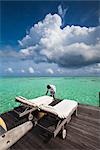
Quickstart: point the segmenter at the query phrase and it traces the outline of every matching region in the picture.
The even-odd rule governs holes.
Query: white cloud
[[[21,45],[19,46],[23,46],[22,42],[19,40],[18,39],[18,43]]]
[[[58,13],[63,19],[68,9],[68,7],[64,9],[61,4],[60,6],[59,4],[58,9]]]
[[[100,63],[98,63],[97,66],[100,67]]]
[[[25,70],[23,69],[20,71],[23,73],[25,73]]]
[[[92,72],[96,72],[100,74],[100,63],[99,63],[95,65],[90,68],[90,69]]]
[[[7,71],[11,73],[13,73],[14,72],[12,68],[8,67],[10,68],[7,68]]]
[[[31,67],[29,67],[29,73],[34,73],[35,72],[33,68]]]
[[[58,68],[57,71],[59,74],[64,74],[65,72],[65,70],[61,68]]]
[[[88,27],[73,26],[75,25],[69,26],[64,27],[66,28],[61,29],[61,18],[59,15],[55,14],[54,15],[48,14],[42,22],[38,22],[38,24],[35,24],[30,30],[29,34],[20,41],[21,45],[23,45],[24,48],[20,50],[20,54],[24,55],[27,59],[27,57],[31,57],[35,63],[44,62],[55,63],[60,66],[72,68],[77,68],[89,65],[91,64],[100,63],[100,39],[99,35],[100,27],[92,27],[86,28]]]
[[[50,68],[49,67],[46,71],[47,73],[54,74],[54,71]]]
[[[68,12],[68,7],[64,9],[62,5],[59,5],[58,8],[58,13],[62,19],[62,26],[60,27],[63,27],[65,23],[64,22],[64,18],[66,14],[67,10]]]

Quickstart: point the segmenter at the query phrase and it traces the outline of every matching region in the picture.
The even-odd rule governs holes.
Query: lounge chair
[[[28,114],[29,114],[29,120],[33,119],[32,118],[31,119],[32,115],[31,113],[38,109],[40,105],[48,105],[54,101],[53,97],[49,96],[43,96],[32,99],[27,99],[21,96],[18,97],[16,97],[15,100],[24,106],[23,112],[20,112],[16,110],[13,111],[17,114],[18,114],[19,117],[22,117]]]
[[[29,114],[29,120],[32,120],[33,124],[34,122],[34,127],[37,126],[45,130],[49,133],[55,138],[60,131],[62,131],[62,138],[65,139],[67,133],[66,126],[70,121],[72,116],[74,113],[74,111],[77,117],[77,111],[78,103],[75,101],[66,99],[61,101],[57,102],[57,104],[53,106],[51,106],[51,103],[55,100],[52,97],[48,96],[44,96],[33,99],[29,99],[29,100],[25,98],[20,96],[21,97],[16,97],[16,101],[20,102],[22,104],[26,107],[25,111],[21,113],[19,113],[19,117],[26,116],[24,115]],[[53,127],[54,130],[50,130],[47,126],[48,125],[44,126],[46,125],[40,122],[43,121],[43,118],[46,118],[46,117],[50,119],[53,118],[55,121],[55,125]],[[39,112],[44,112],[46,113],[45,117],[42,117],[42,119],[38,119],[38,117],[36,116],[32,117],[34,116],[32,114],[35,110]],[[46,120],[47,121],[49,119],[46,119]],[[52,122],[52,120],[49,121]],[[33,118],[35,117],[35,119]]]
[[[52,136],[55,137],[56,137],[59,132],[62,131],[62,138],[65,139],[66,135],[67,131],[66,133],[66,128],[65,128],[67,124],[68,124],[71,119],[72,113],[73,115],[74,111],[77,116],[77,111],[78,103],[76,101],[70,100],[64,99],[66,100],[63,100],[54,106],[47,105],[43,105],[39,106],[40,110],[45,112],[53,117],[57,120],[58,120],[56,125],[54,131],[52,132],[46,128],[42,125],[38,123],[37,125],[44,129],[54,135]]]

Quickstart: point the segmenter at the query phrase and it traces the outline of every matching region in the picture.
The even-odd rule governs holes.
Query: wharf
[[[72,119],[68,125],[67,130],[67,136],[65,140],[62,140],[60,136],[59,135],[55,138],[48,139],[46,134],[43,130],[38,127],[33,128],[31,131],[30,131],[15,144],[11,147],[11,150],[99,150],[100,148],[100,107],[91,106],[79,104],[78,109],[78,116],[73,116]],[[17,118],[13,110],[10,111],[5,113],[1,115],[0,116],[3,118],[7,125],[8,130],[26,121],[26,118],[20,119]],[[21,109],[20,105],[19,108],[20,109]]]

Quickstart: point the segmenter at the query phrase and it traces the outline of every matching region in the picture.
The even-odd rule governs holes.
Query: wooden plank
[[[99,150],[100,148],[100,128],[99,113],[99,109],[100,108],[91,106],[83,105],[79,105],[78,110],[78,116],[73,116],[72,119],[68,125],[67,136],[65,140],[62,140],[59,136],[59,134],[54,140],[52,137],[52,139],[48,141],[47,138],[48,137],[43,135],[45,135],[44,131],[40,129],[37,127],[34,128],[29,132],[20,140],[14,145],[11,148],[11,150],[51,150],[83,150]],[[1,115],[9,128],[7,129],[10,129],[27,120],[27,118],[19,119],[15,117],[13,111],[11,111]],[[45,122],[45,124],[47,124],[46,120],[44,120]],[[21,109],[20,106],[19,109]]]
[[[69,129],[68,133],[69,132],[71,133],[69,134],[68,135],[72,141],[76,142],[77,144],[79,142],[82,146],[83,144],[85,149],[85,146],[91,149],[95,149],[94,150],[97,148],[99,149],[100,147],[98,137],[94,139],[96,140],[94,141],[90,139],[92,138],[87,137],[87,134],[86,136],[85,131],[83,131],[73,126],[71,126],[67,129]]]

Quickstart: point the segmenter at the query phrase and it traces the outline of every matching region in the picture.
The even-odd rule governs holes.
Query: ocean
[[[4,77],[0,78],[0,113],[2,113],[12,109],[15,107],[16,107],[20,104],[17,102],[15,102],[15,97],[17,96],[21,96],[25,97],[29,99],[32,99],[39,96],[45,95],[46,91],[46,88],[47,84],[54,84],[56,87],[57,92],[55,97],[61,99],[69,99],[74,100],[82,104],[87,104],[95,106],[99,106],[99,98],[98,94],[100,91],[100,77]]]

